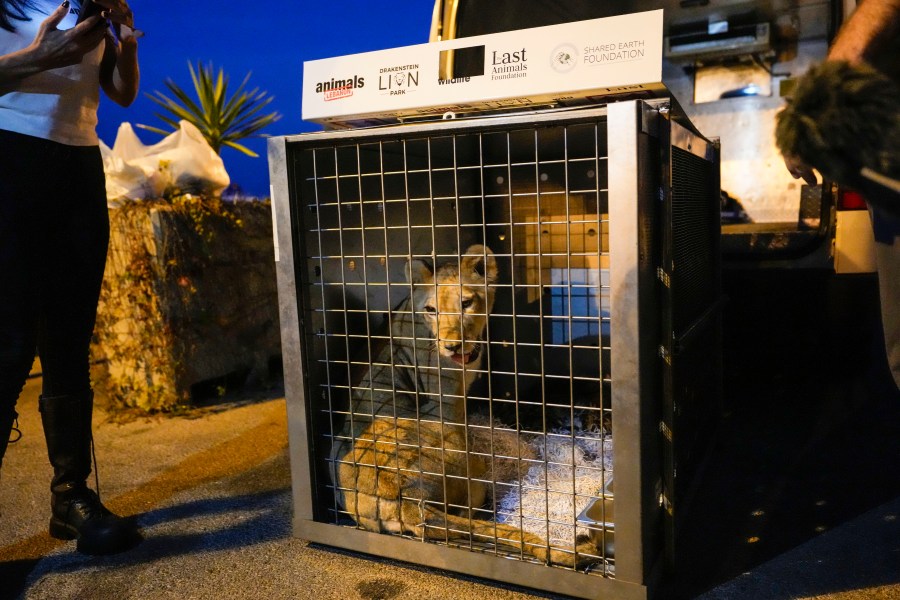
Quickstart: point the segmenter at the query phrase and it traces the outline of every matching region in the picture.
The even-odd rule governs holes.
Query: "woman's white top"
[[[0,129],[50,140],[64,144],[79,146],[93,146],[99,143],[96,131],[99,96],[99,67],[106,41],[102,41],[97,47],[86,54],[80,64],[42,72],[10,84],[0,86]],[[43,20],[58,7],[61,1],[31,0],[30,5],[34,7],[25,9],[31,21],[12,20],[17,31],[10,32],[0,28],[0,56],[17,51],[31,44]],[[70,12],[58,26],[61,31],[75,26],[80,2],[73,0],[70,6]]]

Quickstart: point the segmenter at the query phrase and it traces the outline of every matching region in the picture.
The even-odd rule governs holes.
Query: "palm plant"
[[[248,73],[236,91],[229,98],[227,94],[229,79],[221,68],[215,74],[213,64],[204,65],[198,61],[196,69],[189,61],[189,67],[196,97],[195,101],[171,79],[166,79],[165,84],[175,99],[157,90],[152,94],[144,94],[170,114],[154,114],[177,131],[179,120],[186,120],[197,127],[217,154],[225,145],[253,157],[259,156],[237,141],[250,137],[282,117],[276,112],[265,114],[260,113],[275,98],[266,92],[255,88],[249,91],[244,90],[252,73]],[[146,125],[138,125],[138,127],[166,135],[172,132]]]

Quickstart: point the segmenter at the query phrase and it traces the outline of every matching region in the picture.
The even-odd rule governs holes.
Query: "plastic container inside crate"
[[[592,540],[598,548],[602,548],[604,556],[608,558],[615,558],[615,525],[613,487],[613,480],[610,478],[601,496],[593,499],[583,511],[577,516],[577,524],[588,529]]]

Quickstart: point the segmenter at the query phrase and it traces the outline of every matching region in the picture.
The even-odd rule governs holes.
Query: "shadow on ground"
[[[129,551],[118,555],[91,557],[74,552],[74,542],[69,543],[63,551],[54,552],[40,560],[20,560],[0,563],[0,578],[4,583],[1,598],[14,598],[23,593],[29,583],[47,575],[96,570],[112,570],[171,559],[182,556],[242,549],[291,536],[291,508],[287,456],[281,455],[251,470],[210,486],[200,498],[196,498],[197,490],[189,490],[183,496],[191,495],[191,500],[179,500],[176,496],[171,503],[134,516],[145,537],[141,544]],[[113,590],[103,589],[107,597],[114,597]],[[76,597],[92,597],[91,590],[85,590],[85,595]]]
[[[889,378],[881,344],[876,282],[870,278],[837,279],[820,274],[726,273],[725,290],[729,300],[725,315],[725,411],[699,487],[680,531],[673,584],[665,597],[690,599],[899,496],[900,493],[900,400]],[[847,571],[854,572],[854,586],[875,586],[900,582],[900,570],[885,567],[884,562],[898,557],[846,556],[842,564],[810,564],[809,571],[822,570],[821,577],[806,577],[806,589],[791,591],[811,596],[840,591]]]

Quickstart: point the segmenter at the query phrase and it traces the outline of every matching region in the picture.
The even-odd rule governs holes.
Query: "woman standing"
[[[91,470],[91,419],[93,403],[88,354],[105,262],[109,233],[103,168],[95,129],[100,88],[119,105],[130,106],[137,94],[139,76],[133,16],[126,0],[95,0],[101,13],[78,22],[82,0],[0,0],[0,461],[5,452],[16,413],[14,409],[38,347],[43,368],[43,389],[39,403],[49,457],[52,466],[50,535],[60,539],[76,539],[79,552],[108,555],[128,548],[139,538],[132,523],[109,512],[85,482]]]

